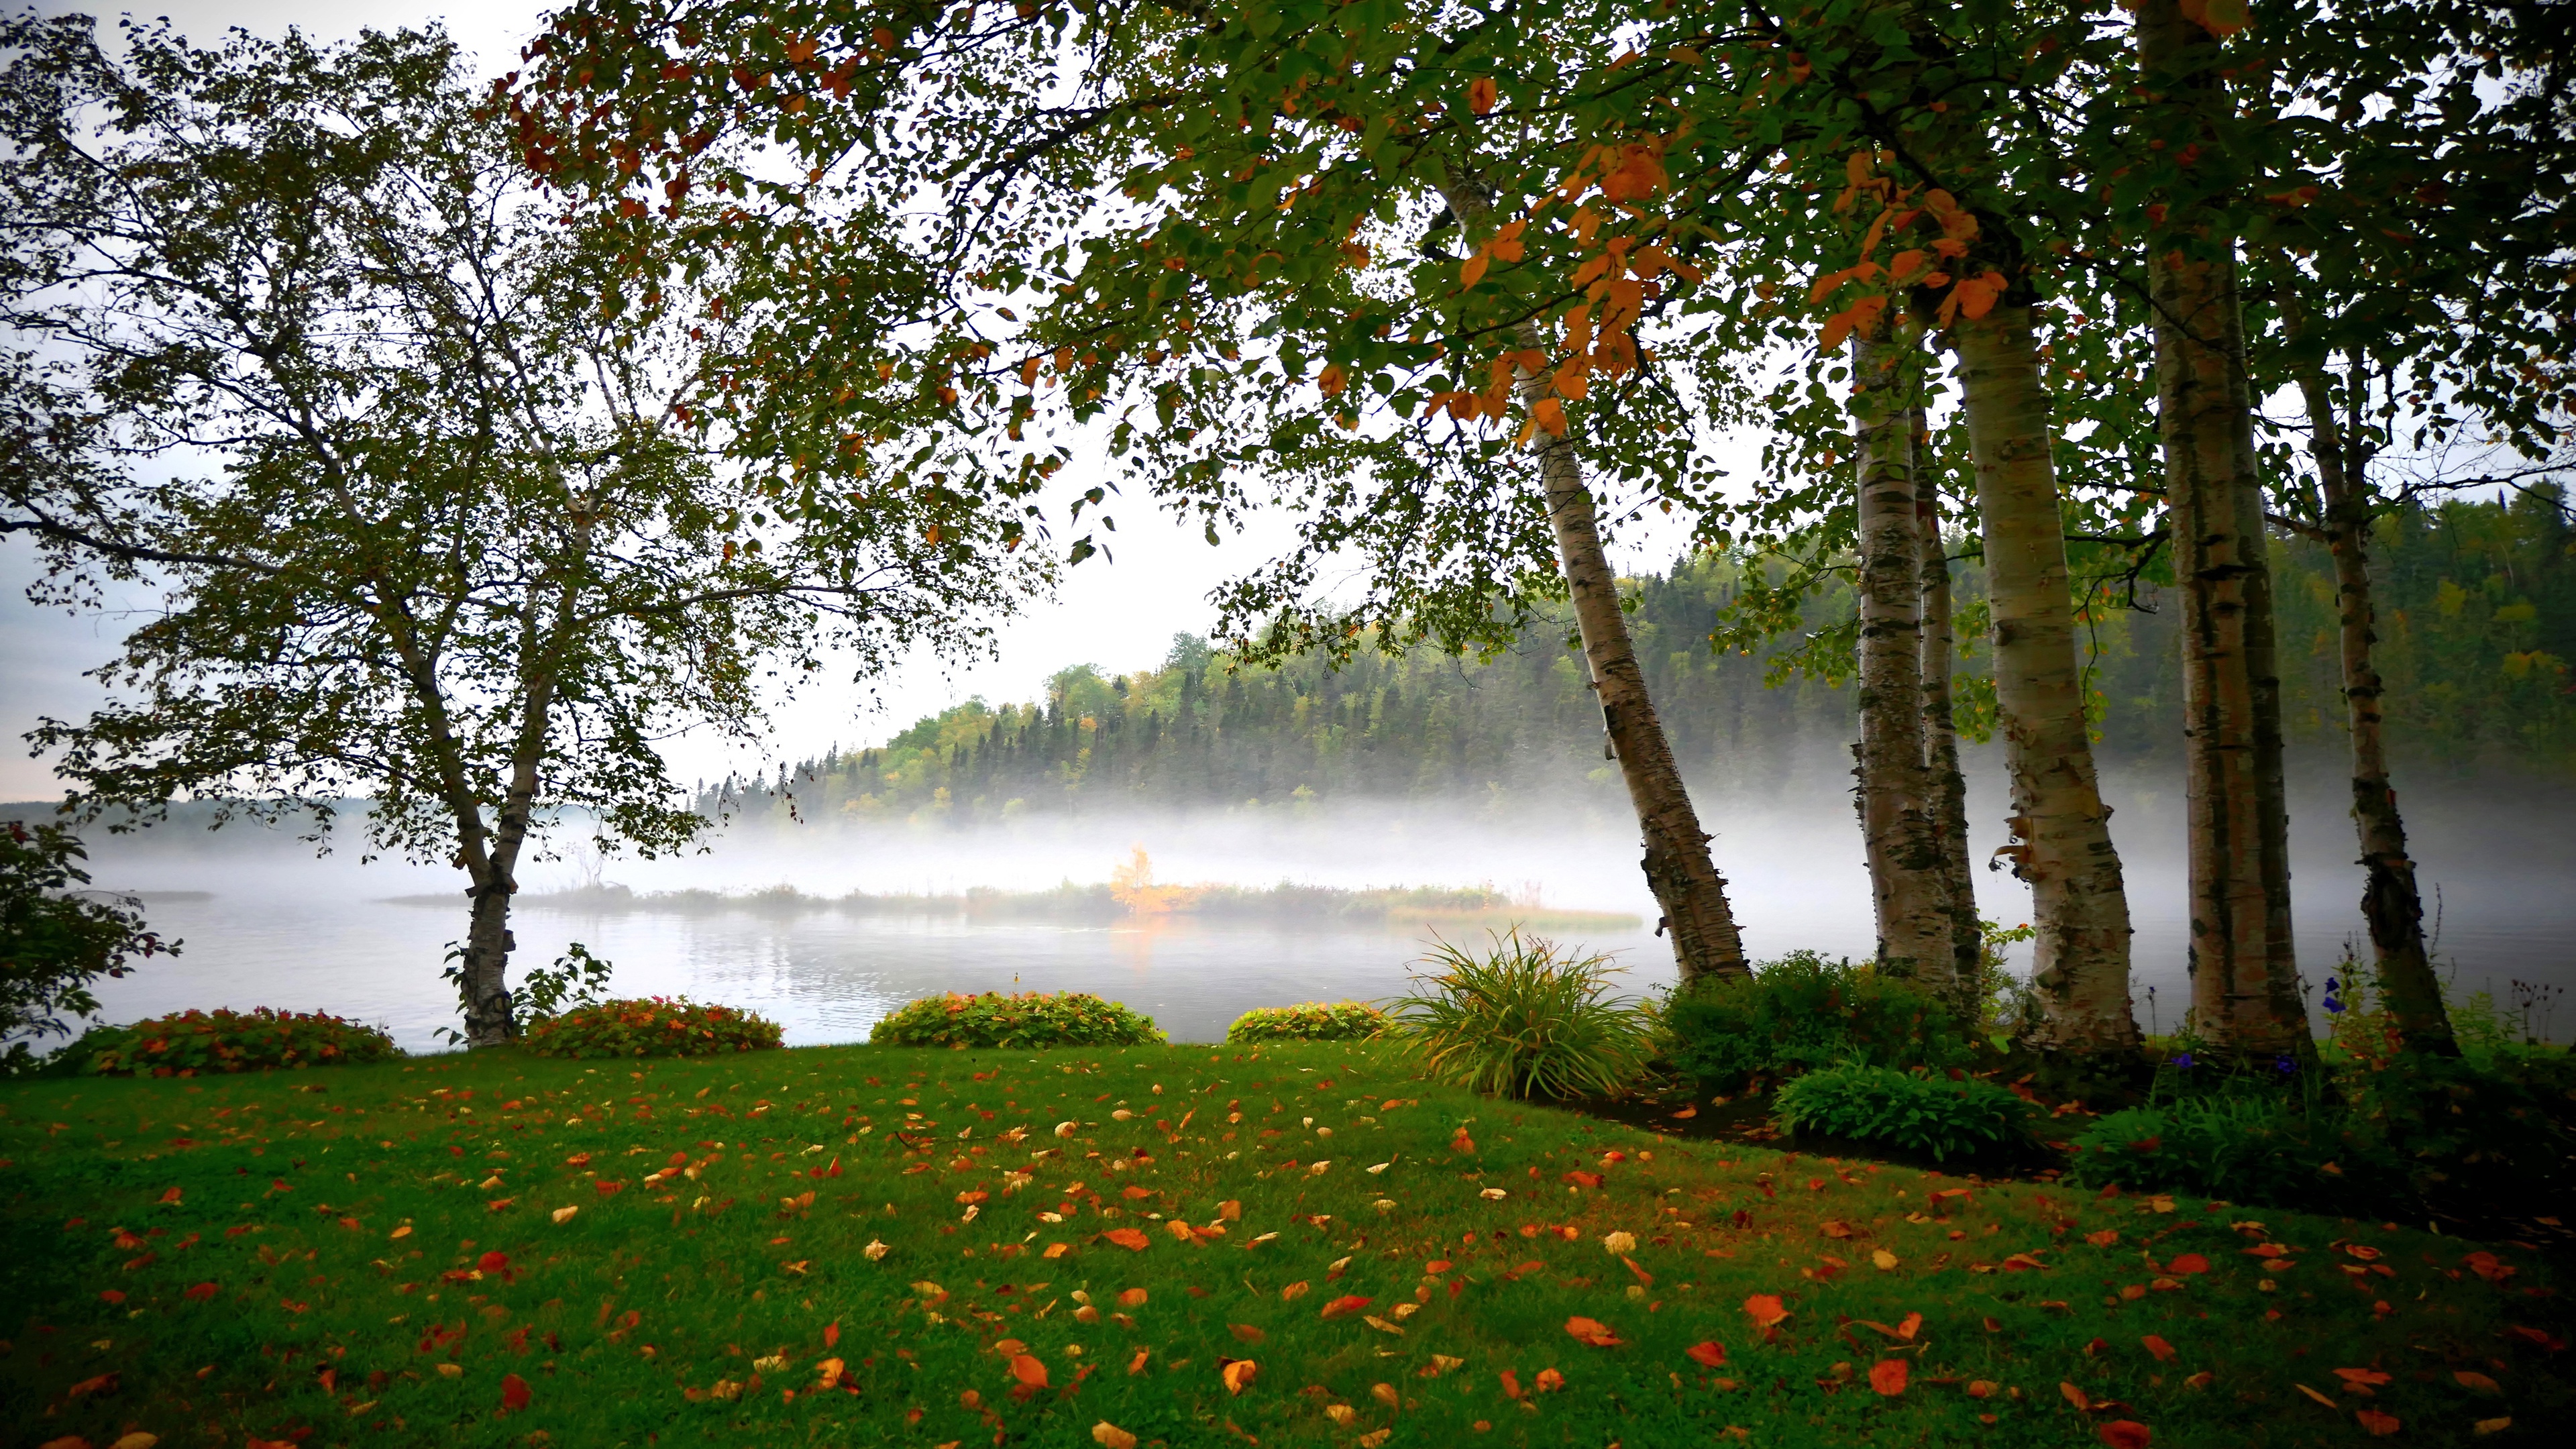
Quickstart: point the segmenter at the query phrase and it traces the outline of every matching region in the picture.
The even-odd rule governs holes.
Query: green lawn
[[[2576,1405],[2560,1363],[2569,1316],[2537,1254],[2366,1222],[1962,1179],[1750,1148],[1683,1143],[1549,1109],[1498,1103],[1422,1083],[1373,1047],[1022,1052],[819,1048],[675,1063],[566,1063],[507,1055],[248,1077],[31,1083],[0,1090],[5,1293],[0,1370],[12,1444],[157,1434],[162,1444],[1017,1444],[1322,1445],[2091,1444],[2238,1445],[2363,1443],[2375,1427],[2406,1443],[2538,1441]]]

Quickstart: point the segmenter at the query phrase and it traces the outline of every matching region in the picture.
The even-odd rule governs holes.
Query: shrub
[[[2005,1088],[1975,1077],[1951,1078],[1853,1062],[1808,1072],[1781,1086],[1775,1101],[1776,1117],[1785,1128],[1830,1134],[1927,1153],[1937,1161],[1998,1147],[2011,1148],[2027,1144],[2035,1107]]]
[[[80,840],[62,827],[0,821],[0,1038],[70,1034],[63,1016],[92,1017],[101,1010],[89,987],[100,977],[119,978],[131,973],[130,958],[178,952],[179,942],[165,942],[145,928],[138,902],[85,890],[90,878],[76,862],[86,858]],[[0,1071],[17,1072],[32,1068],[37,1060],[28,1042],[16,1041],[0,1057]]]
[[[882,1045],[962,1048],[1153,1045],[1166,1040],[1150,1018],[1134,1012],[1122,1004],[1079,992],[1005,994],[989,993],[978,995],[951,994],[914,1001],[881,1020],[871,1029],[870,1041]]]
[[[783,1036],[779,1024],[739,1009],[691,1002],[685,998],[649,998],[605,1001],[576,1007],[533,1023],[521,1038],[522,1046],[538,1055],[577,1058],[694,1056],[779,1048]]]
[[[1433,969],[1414,978],[1426,989],[1396,1000],[1392,1033],[1438,1080],[1494,1095],[1566,1097],[1613,1094],[1639,1073],[1653,1054],[1650,1019],[1631,1003],[1607,1000],[1608,978],[1617,972],[1605,955],[1577,956],[1540,937],[1524,940],[1516,929],[1494,939],[1493,950],[1481,959],[1443,942],[1423,962]]]
[[[2069,1179],[2090,1186],[2116,1184],[2133,1189],[2204,1194],[2230,1201],[2293,1206],[2353,1195],[2343,1183],[2348,1169],[2360,1169],[2379,1154],[2351,1133],[2351,1114],[2322,1106],[2310,1111],[2286,1094],[2194,1097],[2106,1114],[2075,1139]]]
[[[1283,1040],[1337,1041],[1373,1039],[1389,1025],[1389,1019],[1376,1007],[1353,1000],[1334,1003],[1305,1003],[1293,1006],[1253,1008],[1231,1024],[1224,1040],[1231,1045]]]
[[[1676,1069],[1708,1087],[1732,1092],[1754,1077],[1788,1077],[1843,1062],[1904,1068],[1964,1065],[1969,1059],[1965,1028],[1954,1011],[1926,988],[1846,961],[1831,962],[1808,950],[1757,966],[1751,977],[1706,982],[1674,995],[1665,1009],[1666,1055]]]
[[[84,1074],[182,1076],[373,1062],[405,1055],[383,1030],[326,1014],[282,1012],[262,1007],[248,1012],[191,1010],[123,1026],[97,1026],[61,1050],[50,1065],[57,1070]]]

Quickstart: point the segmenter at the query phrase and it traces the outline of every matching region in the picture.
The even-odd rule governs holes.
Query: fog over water
[[[1081,989],[1148,1012],[1177,1040],[1211,1040],[1249,1006],[1395,994],[1429,938],[1425,929],[1151,919],[1106,924],[837,911],[583,912],[549,909],[530,897],[602,879],[646,891],[794,888],[813,896],[1037,889],[1102,881],[1140,845],[1163,883],[1470,886],[1484,883],[1549,909],[1656,914],[1636,869],[1636,836],[1609,800],[1591,798],[1552,810],[1533,803],[1248,809],[1177,816],[1035,816],[981,831],[891,824],[737,829],[682,860],[539,861],[523,871],[514,972],[550,961],[573,939],[616,963],[619,995],[680,994],[756,1009],[783,1022],[791,1044],[856,1041],[893,1006],[938,991]],[[350,848],[318,860],[289,836],[233,826],[215,834],[164,827],[136,836],[93,835],[92,869],[99,887],[146,892],[151,924],[187,945],[99,991],[112,1021],[190,1007],[317,1009],[385,1024],[411,1050],[433,1049],[455,1003],[438,976],[444,944],[464,934],[462,876],[443,869],[358,861]],[[2418,793],[2407,801],[2429,908],[2440,890],[2440,952],[2462,991],[2487,988],[2504,1000],[2514,979],[2576,987],[2576,803],[2563,788]],[[1756,798],[1704,788],[1697,793],[1751,953],[1761,959],[1801,947],[1864,958],[1872,945],[1866,880],[1848,796],[1821,767]],[[2136,921],[2134,989],[2140,1018],[2170,1031],[2185,1005],[2179,793],[2168,781],[2120,781],[2111,791]],[[2329,778],[2304,787],[2293,822],[2296,910],[2304,974],[2321,982],[2347,941],[2363,942],[2351,830]],[[1628,989],[1650,991],[1674,979],[1669,949],[1642,928],[1561,933],[1629,964]],[[1972,758],[1977,859],[2003,843],[1998,761]],[[2007,923],[2027,919],[2027,891],[2004,873],[1979,871],[1980,907]],[[2555,1037],[2576,1030],[2574,1007],[2557,1013]],[[394,903],[418,894],[448,894],[454,904]]]

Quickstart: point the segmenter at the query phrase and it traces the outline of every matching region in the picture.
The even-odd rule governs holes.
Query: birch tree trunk
[[[1911,413],[1909,428],[1917,450],[1916,522],[1920,564],[1922,735],[1925,745],[1926,786],[1943,900],[1947,913],[1952,970],[1972,1024],[1982,1003],[1982,933],[1970,865],[1964,779],[1960,764],[1951,688],[1953,661],[1953,602],[1939,491],[1920,462],[1929,431],[1920,408]]]
[[[2290,927],[2278,671],[2263,491],[2252,440],[2252,408],[2231,238],[2202,234],[2203,256],[2186,255],[2167,238],[2150,243],[2148,260],[2170,533],[2181,587],[2190,966],[2195,1027],[2214,1042],[2241,1054],[2299,1052],[2310,1049]],[[2170,0],[2152,0],[2138,11],[2137,36],[2142,65],[2182,115],[2229,104],[2216,73],[2218,42]]]
[[[1959,987],[1928,776],[1923,704],[1922,551],[1916,513],[1916,470],[1908,397],[1912,381],[1903,345],[1883,338],[1855,338],[1850,346],[1858,389],[1854,401],[1859,606],[1857,800],[1872,887],[1879,970],[1922,981],[1947,998]]]
[[[1663,914],[1658,929],[1669,929],[1682,984],[1748,974],[1739,932],[1726,891],[1647,689],[1598,531],[1597,509],[1570,441],[1541,430],[1534,438],[1551,526],[1612,748],[1641,826],[1644,874]],[[1524,400],[1532,402],[1555,395],[1550,374],[1521,372],[1519,386]],[[1545,351],[1548,340],[1534,324],[1523,324],[1522,347]]]
[[[2029,1029],[2034,1045],[2077,1050],[2132,1048],[2139,1042],[2129,983],[2130,926],[2119,857],[2110,837],[2084,713],[2059,501],[2046,410],[2027,303],[2007,300],[1976,319],[1961,316],[1951,329],[1973,455],[1992,610],[1996,690],[2011,790],[2014,873],[2032,887],[2035,931],[2033,986],[2043,1017]]]
[[[1707,978],[1749,975],[1731,904],[1652,702],[1625,621],[1615,579],[1599,538],[1598,511],[1570,439],[1541,429],[1534,436],[1548,516],[1610,744],[1640,823],[1643,845],[1642,869],[1662,914],[1657,931],[1669,930],[1683,988]],[[1492,205],[1480,188],[1464,182],[1445,185],[1441,192],[1467,236],[1484,232]],[[1514,364],[1518,391],[1526,405],[1556,397],[1552,374]],[[1547,354],[1555,341],[1535,318],[1514,329],[1521,350]]]
[[[2457,1056],[2459,1051],[2423,936],[2421,900],[2386,759],[2381,702],[2382,682],[2375,665],[2375,614],[2367,549],[2370,515],[2359,475],[2365,461],[2339,424],[2325,377],[2315,369],[2301,369],[2297,378],[2311,426],[2311,451],[2319,476],[2329,543],[2336,574],[2341,675],[2351,741],[2353,809],[2366,881],[2362,902],[2383,999],[2409,1047],[2442,1056]]]

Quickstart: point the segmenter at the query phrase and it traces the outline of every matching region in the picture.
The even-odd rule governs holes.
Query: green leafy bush
[[[1563,1097],[1614,1094],[1642,1071],[1653,1054],[1651,1019],[1633,1004],[1608,999],[1608,978],[1618,971],[1604,955],[1577,956],[1540,937],[1524,940],[1516,929],[1494,939],[1492,951],[1480,958],[1443,942],[1423,962],[1433,969],[1415,976],[1422,989],[1395,1002],[1393,1036],[1439,1080],[1501,1097]]]
[[[2310,1111],[2286,1093],[2198,1096],[2104,1115],[2074,1140],[2070,1180],[2090,1186],[2116,1184],[2133,1189],[2203,1194],[2231,1201],[2292,1206],[2350,1194],[2345,1182],[2351,1168],[2380,1167],[2374,1145],[2351,1132],[2356,1120],[2346,1111],[2320,1107]]]
[[[1353,1000],[1334,1003],[1306,1003],[1285,1007],[1259,1007],[1248,1011],[1231,1024],[1224,1040],[1231,1045],[1283,1040],[1337,1041],[1370,1039],[1382,1033],[1390,1021],[1377,1007]]]
[[[525,1048],[539,1055],[578,1058],[695,1056],[772,1049],[781,1046],[782,1034],[779,1024],[736,1008],[695,1003],[685,998],[651,998],[606,1001],[575,1007],[532,1023],[520,1040]]]
[[[1952,1078],[1856,1063],[1812,1070],[1781,1086],[1775,1100],[1775,1114],[1784,1128],[1830,1134],[1927,1153],[1937,1161],[1996,1148],[2025,1146],[2037,1108],[2005,1088],[1975,1077]]]
[[[2567,1112],[2576,1066],[2560,1060],[2491,1064],[2411,1054],[2337,1072],[2330,1082],[2300,1069],[2267,1084],[2255,1073],[2224,1073],[2207,1063],[2164,1069],[2158,1087],[2181,1095],[2103,1117],[2075,1140],[2071,1177],[2088,1184],[2207,1194],[2233,1201],[2346,1212],[2415,1213],[2434,1201],[2462,1211],[2542,1211],[2576,1187],[2576,1137]]]
[[[1970,1061],[1965,1028],[1954,1011],[1925,987],[1846,961],[1832,962],[1811,951],[1801,951],[1756,967],[1752,977],[1708,982],[1674,995],[1665,1008],[1666,1057],[1676,1069],[1711,1089],[1734,1091],[1756,1077],[1784,1078],[1843,1062],[1906,1068],[1959,1066]]]
[[[296,1013],[257,1008],[248,1012],[191,1010],[123,1026],[96,1026],[58,1052],[48,1068],[76,1074],[181,1076],[373,1062],[405,1055],[386,1033],[377,1028],[322,1013]]]
[[[180,947],[145,929],[138,901],[88,891],[89,877],[78,863],[86,856],[80,840],[61,826],[29,826],[15,820],[0,823],[0,1039],[70,1034],[64,1016],[93,1017],[101,1010],[89,987],[99,978],[120,978],[131,973],[130,958],[177,953]],[[37,1059],[28,1041],[11,1041],[0,1059],[0,1073],[33,1069]]]
[[[1166,1040],[1151,1018],[1084,992],[967,995],[955,993],[913,1001],[875,1024],[869,1040],[881,1045],[965,1048],[1152,1045]]]

